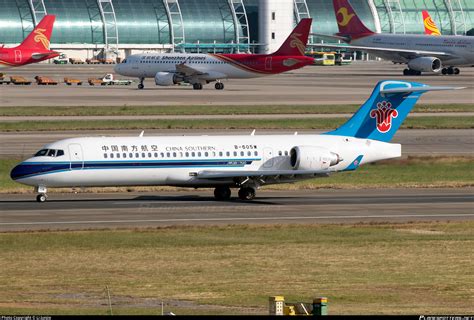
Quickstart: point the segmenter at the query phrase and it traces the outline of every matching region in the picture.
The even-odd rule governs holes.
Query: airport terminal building
[[[10,46],[20,43],[45,14],[56,14],[56,21],[51,43],[52,48],[78,57],[87,58],[95,56],[101,52],[114,53],[123,58],[132,53],[155,50],[164,51],[211,52],[270,52],[280,45],[300,18],[313,17],[313,32],[331,34],[337,32],[337,26],[331,0],[0,0],[0,43]],[[422,10],[428,10],[444,35],[462,35],[471,33],[474,26],[474,1],[470,0],[350,0],[360,16],[371,29],[380,32],[403,33],[424,33]],[[329,40],[316,37],[311,37],[310,42],[317,43]]]

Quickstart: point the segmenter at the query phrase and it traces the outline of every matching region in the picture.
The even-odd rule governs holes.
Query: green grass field
[[[360,105],[265,105],[245,106],[198,105],[194,106],[93,106],[71,107],[4,107],[0,107],[0,116],[100,116],[123,115],[228,115],[237,114],[241,115],[246,114],[325,114],[354,113]],[[474,104],[427,104],[415,106],[414,112],[474,112]]]
[[[162,299],[175,305],[164,309],[180,314],[205,314],[209,313],[232,314],[266,314],[268,309],[268,296],[284,295],[287,300],[311,302],[313,297],[328,296],[330,314],[470,314],[474,304],[472,262],[474,258],[474,222],[348,225],[184,227],[142,230],[15,233],[0,233],[0,314],[109,314],[104,286],[110,287],[114,314],[160,314]]]
[[[272,189],[305,189],[328,188],[363,188],[386,187],[461,187],[474,186],[474,158],[470,157],[409,157],[408,159],[384,161],[364,166],[353,172],[347,172],[337,173],[328,178],[322,178],[303,181],[295,184],[274,185],[265,187]],[[0,159],[0,193],[19,192],[33,192],[32,187],[23,186],[11,180],[9,174],[12,168],[19,163],[20,159]],[[113,188],[87,189],[91,192],[133,191],[158,190],[163,190],[163,188],[148,188]],[[59,189],[60,192],[71,192],[71,189]],[[53,188],[50,192],[54,192]]]
[[[94,120],[42,121],[22,121],[0,122],[0,131],[8,132],[17,131],[48,131],[71,130],[101,130],[124,129],[216,129],[298,129],[335,129],[348,120],[341,118],[313,119],[292,119],[290,117],[286,119],[237,119],[230,121],[223,121],[219,119],[176,119],[156,120],[152,119],[146,120]],[[467,129],[474,128],[474,117],[469,116],[425,117],[407,118],[401,128],[420,129]]]

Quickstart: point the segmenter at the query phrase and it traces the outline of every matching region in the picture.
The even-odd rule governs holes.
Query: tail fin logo
[[[337,22],[339,26],[343,27],[347,26],[355,15],[354,13],[350,14],[349,13],[347,8],[343,7],[344,8],[340,8],[337,13],[338,17],[339,15],[343,16],[341,20],[337,19]]]
[[[392,103],[385,101],[377,103],[377,109],[372,110],[370,113],[370,117],[376,119],[377,130],[381,133],[385,133],[389,132],[392,126],[392,119],[398,117],[398,111],[392,108]]]
[[[431,16],[429,16],[424,19],[424,25],[427,31],[429,31],[429,34],[432,35],[438,36],[442,34],[441,33],[437,27],[435,23],[432,19]]]
[[[301,55],[303,55],[305,54],[306,46],[300,38],[303,35],[298,33],[292,33],[290,37],[291,40],[290,45],[291,48],[295,48],[299,51]]]
[[[48,38],[44,35],[44,32],[46,32],[46,29],[38,29],[34,30],[34,32],[35,35],[34,40],[37,43],[41,43],[44,47],[45,49],[49,49],[50,42]]]

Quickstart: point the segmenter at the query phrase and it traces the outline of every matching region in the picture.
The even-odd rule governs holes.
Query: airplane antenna
[[[144,136],[144,132],[146,131],[142,131],[139,136],[140,138]]]
[[[256,129],[254,129],[251,134],[251,136],[254,136],[256,132]]]

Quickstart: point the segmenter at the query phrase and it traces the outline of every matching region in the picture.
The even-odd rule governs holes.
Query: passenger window
[[[127,156],[127,154],[125,153],[123,153],[123,158],[126,158]]]
[[[209,155],[209,153],[207,152],[205,152],[205,157],[208,157]]]
[[[245,155],[244,151],[241,151],[240,155],[243,156]]]
[[[110,154],[110,158],[114,159],[112,158],[114,158],[114,154]]]
[[[282,156],[283,154],[282,150],[281,152],[280,150],[278,153],[279,156]]]
[[[222,157],[223,156],[223,152],[219,152],[219,156]]]
[[[187,157],[189,157],[189,152],[186,152],[185,155]]]
[[[161,158],[162,158],[166,157],[164,155],[164,153],[160,153]]]
[[[250,156],[251,156],[251,151],[248,151],[247,155]]]
[[[120,153],[116,154],[116,158],[120,158],[120,154],[118,154]]]
[[[226,152],[226,156],[229,157],[230,157],[230,152]]]
[[[146,155],[143,151],[142,156],[143,159],[144,157],[145,159]]]
[[[148,153],[148,157],[151,158],[152,157],[152,153]]]
[[[168,151],[167,156],[169,159],[171,156],[171,155]]]
[[[233,156],[237,156],[237,152],[235,150],[233,154],[235,155]]]
[[[139,158],[139,153],[135,153],[135,157],[138,158]]]
[[[285,151],[285,156],[288,156],[289,154],[289,152],[287,151]]]
[[[177,157],[177,153],[175,151],[173,154],[174,159],[175,158]]]
[[[192,152],[192,157],[195,157],[195,152]]]
[[[201,152],[199,152],[197,153],[198,157],[201,157]]]
[[[129,158],[133,158],[133,153],[129,153]]]
[[[155,152],[154,155],[155,158],[158,158],[158,153]]]
[[[108,155],[106,154],[104,154],[104,158],[107,159],[108,157]]]

